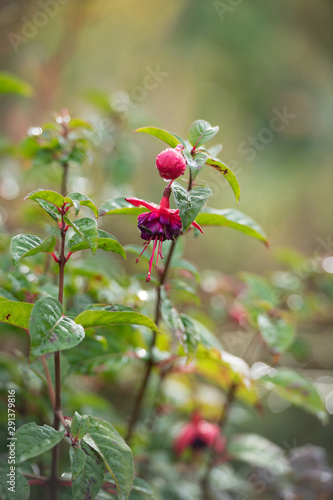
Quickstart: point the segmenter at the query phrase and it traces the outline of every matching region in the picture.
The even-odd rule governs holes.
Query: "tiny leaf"
[[[81,416],[79,413],[75,412],[71,424],[71,433],[77,440],[81,440],[86,433],[88,432],[90,424],[89,417],[86,415]]]
[[[188,138],[191,145],[195,148],[197,148],[204,144],[213,138],[217,133],[219,129],[219,126],[212,127],[207,121],[203,120],[197,120],[191,124],[188,134]]]

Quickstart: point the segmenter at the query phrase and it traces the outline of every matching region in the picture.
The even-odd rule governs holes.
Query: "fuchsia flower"
[[[200,414],[198,412],[194,412],[192,416],[191,421],[184,425],[174,443],[174,450],[177,455],[181,455],[184,450],[190,448],[194,450],[198,450],[206,448],[212,448],[216,454],[221,455],[225,450],[225,438],[222,436],[220,427],[217,424],[211,423],[201,418]]]
[[[176,148],[168,148],[162,151],[156,158],[156,167],[158,170],[161,177],[168,180],[173,180],[184,174],[186,167],[186,162],[181,152],[185,147],[179,144]]]
[[[168,186],[164,191],[163,196],[159,205],[135,198],[126,198],[126,201],[137,207],[145,207],[151,211],[143,213],[138,217],[138,227],[141,232],[141,238],[145,240],[144,248],[140,256],[144,253],[151,241],[154,241],[152,255],[149,264],[149,271],[146,280],[148,283],[151,278],[151,271],[155,252],[157,247],[156,267],[157,269],[159,257],[163,260],[162,247],[163,241],[168,240],[175,240],[181,234],[182,228],[182,224],[178,209],[170,209],[170,203],[169,199],[172,189]],[[191,224],[203,233],[202,229],[195,221]]]

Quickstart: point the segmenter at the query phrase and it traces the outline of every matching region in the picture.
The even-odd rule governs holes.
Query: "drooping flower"
[[[173,180],[184,174],[186,167],[186,162],[181,152],[184,147],[185,146],[179,145],[175,148],[168,148],[162,151],[156,158],[156,167],[158,170],[161,177],[168,180]]]
[[[163,196],[159,205],[135,198],[126,198],[126,201],[137,207],[145,207],[151,211],[143,213],[138,217],[138,227],[141,232],[141,238],[145,240],[144,248],[140,256],[144,253],[151,241],[153,241],[153,250],[151,258],[149,262],[149,271],[146,280],[148,283],[151,278],[151,274],[152,266],[156,249],[157,249],[157,254],[155,267],[157,269],[159,257],[163,260],[162,247],[163,241],[168,240],[175,240],[181,234],[182,228],[182,224],[178,209],[170,209],[170,203],[169,199],[171,191],[169,185],[164,191]],[[202,229],[195,221],[191,224],[203,233]]]
[[[217,424],[211,423],[203,419],[197,410],[192,416],[191,421],[185,424],[176,438],[174,442],[174,450],[177,455],[181,455],[185,449],[199,450],[209,448],[213,450],[217,455],[221,455],[225,450],[225,438],[221,433],[221,429]]]

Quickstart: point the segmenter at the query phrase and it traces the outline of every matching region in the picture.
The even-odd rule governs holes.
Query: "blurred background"
[[[104,148],[102,184],[90,179],[89,193],[101,200],[111,196],[115,186],[121,194],[129,194],[128,183],[137,196],[158,202],[163,185],[158,176],[150,175],[156,154],[164,147],[158,140],[130,133],[132,129],[142,124],[159,126],[184,136],[191,122],[200,117],[221,128],[216,140],[224,145],[220,158],[238,174],[242,192],[239,208],[259,222],[268,234],[272,249],[269,253],[254,241],[244,242],[243,237],[232,232],[209,229],[197,246],[187,249],[193,259],[207,261],[226,271],[243,269],[258,270],[272,266],[275,248],[288,245],[310,254],[331,235],[331,220],[333,173],[331,160],[332,144],[332,27],[333,7],[330,1],[259,2],[185,1],[156,2],[144,0],[138,5],[135,1],[72,0],[10,1],[2,0],[1,5],[1,66],[26,79],[35,91],[30,99],[5,97],[1,99],[2,131],[19,141],[31,125],[37,126],[48,120],[52,113],[66,107],[72,115],[99,120],[100,137],[95,141]],[[210,183],[214,192],[209,204],[221,208],[236,206],[231,191],[215,172],[206,172],[201,176]],[[12,224],[11,213],[26,193],[22,185],[10,203],[2,200]],[[4,162],[1,176],[13,175],[16,167]],[[120,127],[130,136],[118,143]],[[132,238],[129,228],[125,227],[122,239]],[[121,119],[121,126],[112,119],[116,111]],[[279,113],[284,117],[273,121]]]
[[[13,233],[35,227],[37,221],[28,216],[22,200],[32,189],[58,186],[61,173],[57,166],[31,166],[19,145],[31,127],[39,127],[56,112],[68,107],[70,114],[93,123],[97,132],[86,135],[95,148],[94,159],[83,168],[71,169],[70,190],[86,192],[98,205],[107,199],[122,195],[132,195],[158,203],[164,186],[163,180],[154,171],[155,157],[165,146],[155,138],[133,133],[138,126],[154,125],[186,137],[189,125],[199,117],[221,127],[215,141],[224,144],[219,157],[237,173],[241,188],[240,210],[252,217],[265,229],[271,244],[270,250],[241,234],[227,229],[207,228],[203,237],[187,244],[186,257],[202,269],[212,269],[217,273],[237,274],[242,271],[270,274],[281,267],[281,248],[288,247],[310,258],[331,256],[333,252],[332,202],[333,172],[332,166],[333,66],[333,3],[329,1],[283,0],[278,2],[215,0],[126,1],[86,0],[2,0],[0,10],[1,38],[0,50],[1,68],[26,80],[34,91],[27,97],[4,95],[0,97],[1,129],[0,216],[6,231]],[[281,415],[281,407],[272,400],[270,417],[263,422],[255,417],[245,421],[245,428],[265,434],[286,448],[312,442],[332,451],[332,438],[316,419],[292,408]],[[332,322],[331,316],[319,328],[303,324],[301,331],[312,344],[312,368],[333,395]],[[214,190],[208,205],[219,208],[236,207],[232,192],[219,174],[206,168],[199,178]],[[133,217],[112,217],[102,222],[103,227],[116,235],[122,243],[140,243]],[[325,272],[333,273],[333,265],[329,260]],[[13,144],[17,145],[16,156],[12,155]],[[134,269],[133,262],[128,262],[129,269]]]

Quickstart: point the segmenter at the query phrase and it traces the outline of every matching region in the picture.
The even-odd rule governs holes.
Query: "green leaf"
[[[27,330],[29,327],[29,320],[31,312],[33,308],[33,304],[29,303],[13,301],[0,301],[0,322],[10,324]]]
[[[141,132],[146,133],[155,137],[163,141],[167,144],[173,148],[180,144],[180,138],[172,133],[162,129],[156,127],[150,126],[146,127],[142,127],[138,129],[134,130],[137,132]],[[184,146],[184,141],[183,144]]]
[[[240,194],[240,187],[237,179],[235,175],[232,170],[223,163],[220,161],[212,158],[208,158],[206,162],[207,165],[211,166],[225,176],[225,177],[232,189],[236,198],[237,203],[239,202]]]
[[[61,441],[65,434],[65,430],[58,431],[47,425],[39,426],[34,422],[32,423],[28,423],[22,426],[16,431],[15,436],[17,438],[16,445],[16,455],[17,463],[21,463],[27,460],[38,456],[51,449]]]
[[[259,303],[263,302],[267,303],[271,307],[277,307],[279,303],[280,299],[279,293],[266,279],[261,276],[249,273],[242,273],[241,277],[246,284],[249,290],[249,299],[250,303]]]
[[[71,446],[69,450],[70,460],[71,464],[72,480],[74,481],[79,475],[82,471],[86,463],[86,455],[82,449],[80,448]],[[86,445],[84,444],[84,446],[88,446]]]
[[[113,236],[106,232],[102,230],[98,230],[98,248],[106,251],[110,251],[116,253],[120,255],[126,260],[126,254],[124,249],[121,245]],[[90,248],[88,243],[78,234],[74,234],[71,238],[68,243],[68,248],[73,254],[74,252]]]
[[[84,329],[108,326],[114,324],[129,324],[146,326],[158,332],[158,328],[150,318],[140,313],[128,311],[124,312],[118,312],[103,310],[105,311],[95,310],[88,310],[82,312],[75,318],[75,322],[83,326]]]
[[[149,484],[147,482],[140,478],[134,478],[133,484],[130,496],[130,500],[154,500],[154,495]]]
[[[95,219],[88,217],[84,217],[80,219],[75,220],[75,223],[66,217],[64,217],[65,222],[72,226],[75,231],[79,237],[83,239],[87,246],[86,248],[90,248],[94,254],[98,247],[98,235],[97,222]],[[76,245],[72,245],[73,249]]]
[[[163,286],[160,287],[161,299],[161,314],[165,322],[174,334],[182,341],[183,339],[183,334],[185,329],[178,312],[171,302],[167,295]]]
[[[62,305],[55,299],[51,297],[44,297],[36,302],[32,310],[29,323],[29,328],[31,340],[31,346],[30,357],[31,361],[44,354],[51,352],[59,351],[72,348],[81,342],[85,335],[83,327],[64,315]]]
[[[5,464],[5,466],[0,468],[0,498],[3,500],[29,500],[30,496],[30,487],[27,480],[18,472],[14,465]],[[7,482],[12,479],[8,475],[14,471],[15,477],[14,486]],[[14,467],[14,469],[10,470],[10,467]],[[10,442],[8,440],[7,444]]]
[[[292,325],[286,322],[283,318],[275,319],[270,319],[267,315],[263,314],[259,314],[257,319],[258,327],[263,339],[273,354],[280,353],[284,351],[293,343],[295,336],[295,331]]]
[[[325,421],[327,420],[327,415],[323,401],[315,388],[311,382],[298,372],[285,368],[280,368],[278,369],[270,369],[267,374],[258,379],[258,382],[263,382],[266,387],[270,389],[274,388],[280,396],[293,404],[302,408],[311,413],[316,415],[320,420]]]
[[[192,176],[193,181],[202,169],[204,167],[209,156],[208,153],[198,150],[199,151],[192,156],[190,152],[187,150],[183,150],[183,154],[187,164],[191,170]]]
[[[214,226],[223,226],[232,228],[245,234],[264,242],[268,247],[268,241],[265,233],[259,225],[249,217],[238,210],[228,209],[219,210],[214,208],[207,207],[202,210],[202,212],[197,216],[196,221],[199,225]]]
[[[143,207],[135,207],[126,201],[124,197],[118,197],[117,199],[105,201],[99,209],[99,216],[115,214],[135,215],[139,215],[147,211],[147,209]]]
[[[104,463],[102,458],[99,453],[86,443],[82,441],[81,446],[81,450],[70,454],[71,459],[72,471],[74,470],[76,477],[73,476],[72,486],[73,500],[94,500],[103,482],[104,476]],[[85,460],[82,468],[81,468],[83,460],[82,452],[85,456]]]
[[[177,207],[180,211],[180,215],[183,227],[183,233],[185,233],[188,229],[201,210],[207,199],[212,193],[212,192],[209,188],[201,187],[188,191],[183,187],[177,183],[174,182],[172,185],[172,190],[173,194]]]
[[[19,234],[21,235],[14,236],[11,241],[10,248],[14,264],[15,265],[23,258],[35,255],[41,252],[49,253],[53,253],[56,243],[56,239],[53,235],[44,240],[34,235],[26,234]]]
[[[134,472],[132,452],[124,440],[112,425],[108,422],[102,419],[95,417],[90,417],[90,426],[89,433],[83,439],[99,453],[103,459],[107,468],[115,480],[118,491],[122,500],[128,500],[132,485]]]
[[[203,120],[197,120],[191,124],[188,134],[188,138],[191,145],[195,148],[197,148],[204,144],[213,138],[217,133],[219,129],[219,126],[212,127],[207,121]]]
[[[229,391],[232,385],[236,386],[235,396],[239,399],[252,406],[259,406],[258,397],[250,371],[249,367],[245,361],[241,358],[233,355],[225,351],[221,351],[213,348],[205,347],[200,343],[197,348],[196,361],[196,367],[195,372],[211,381],[211,383],[215,384],[220,387],[225,391]]]
[[[86,415],[81,416],[79,413],[75,412],[71,423],[71,433],[77,440],[81,440],[88,431],[89,429],[90,424],[89,417]]]
[[[59,208],[63,206],[65,202],[65,198],[60,194],[54,191],[48,190],[39,189],[39,190],[34,191],[26,196],[24,199],[26,200],[28,199],[36,201],[38,200],[42,200],[46,201]],[[71,202],[71,199],[67,201]]]
[[[98,210],[97,208],[90,198],[83,194],[78,192],[73,192],[75,193],[69,193],[67,197],[71,199],[74,202],[79,202],[79,205],[84,206],[86,206],[91,209],[96,217],[97,219],[98,215]],[[76,216],[79,213],[76,208]]]
[[[181,314],[180,317],[185,329],[184,335],[186,344],[191,347],[191,346],[196,348],[200,341],[205,347],[210,348],[214,348],[219,350],[223,349],[221,344],[211,331],[206,328],[203,324],[196,320],[185,314]]]
[[[259,435],[253,434],[244,434],[240,435],[235,435],[230,438],[228,446],[228,452],[233,459],[239,460],[247,463],[252,466],[263,467],[271,471],[275,475],[282,475],[287,474],[290,470],[287,458],[281,448],[267,439]]]
[[[60,222],[61,220],[61,216],[57,208],[52,204],[44,200],[37,199],[35,200],[42,209],[56,222]]]
[[[25,81],[13,74],[8,72],[0,72],[0,94],[13,94],[20,95],[26,97],[30,97],[33,93],[33,88]]]

